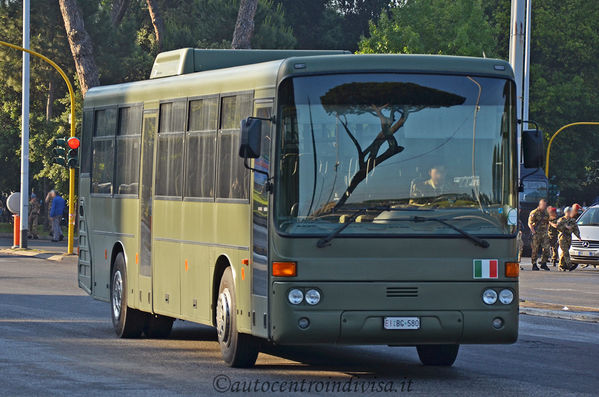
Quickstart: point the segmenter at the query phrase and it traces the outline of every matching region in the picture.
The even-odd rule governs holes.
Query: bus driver
[[[417,203],[422,204],[429,202],[433,199],[444,194],[450,193],[454,190],[451,183],[447,183],[445,167],[442,165],[435,165],[429,169],[429,179],[424,181],[414,182],[411,187],[410,196],[410,203],[413,204]]]

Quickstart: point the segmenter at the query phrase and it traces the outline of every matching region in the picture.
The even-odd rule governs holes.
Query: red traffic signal
[[[76,137],[70,137],[67,141],[69,148],[75,150],[79,148],[80,144],[80,140]]]

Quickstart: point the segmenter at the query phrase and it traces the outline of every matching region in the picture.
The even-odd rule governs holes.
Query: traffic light
[[[54,159],[54,163],[64,166],[66,166],[67,161],[66,158],[66,142],[67,142],[65,138],[56,138],[55,140],[54,138],[54,143],[55,147],[53,149]]]
[[[67,166],[70,168],[74,168],[78,166],[78,149],[80,145],[80,143],[79,139],[75,137],[72,137],[68,139],[67,144],[69,148],[67,155]]]

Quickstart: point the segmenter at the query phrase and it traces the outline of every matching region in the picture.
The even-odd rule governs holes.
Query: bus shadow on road
[[[417,357],[414,347],[393,347],[373,349],[369,347],[360,346],[278,346],[267,345],[262,348],[260,352],[273,356],[297,362],[304,365],[290,364],[268,365],[261,365],[259,356],[256,367],[262,370],[268,369],[305,371],[307,367],[311,370],[322,371],[340,371],[353,376],[381,376],[395,379],[409,377],[409,378],[434,379],[441,377],[448,379],[459,377],[458,371],[445,367],[426,367],[421,365]]]
[[[175,340],[184,340],[207,341],[212,341],[217,342],[216,328],[189,322],[181,321],[180,320],[175,322],[173,329],[168,339]]]

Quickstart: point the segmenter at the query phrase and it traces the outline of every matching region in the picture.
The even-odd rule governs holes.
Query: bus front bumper
[[[275,343],[283,345],[321,344],[372,344],[403,345],[407,346],[421,344],[482,344],[513,343],[517,340],[518,328],[518,304],[517,283],[503,283],[494,288],[498,289],[507,288],[514,290],[514,303],[510,305],[497,304],[486,307],[480,301],[480,293],[490,283],[411,283],[412,288],[418,286],[419,297],[389,298],[376,293],[391,283],[321,283],[318,288],[322,296],[320,304],[312,306],[306,304],[292,305],[287,300],[288,291],[293,288],[303,288],[296,283],[274,282],[271,309],[271,338]],[[419,329],[388,330],[384,328],[385,317],[417,317],[420,321]],[[441,299],[448,290],[452,290],[456,301],[452,305],[450,299]],[[502,326],[498,328],[493,324],[495,319],[501,319]],[[309,325],[303,329],[300,324],[305,325],[307,319]]]

